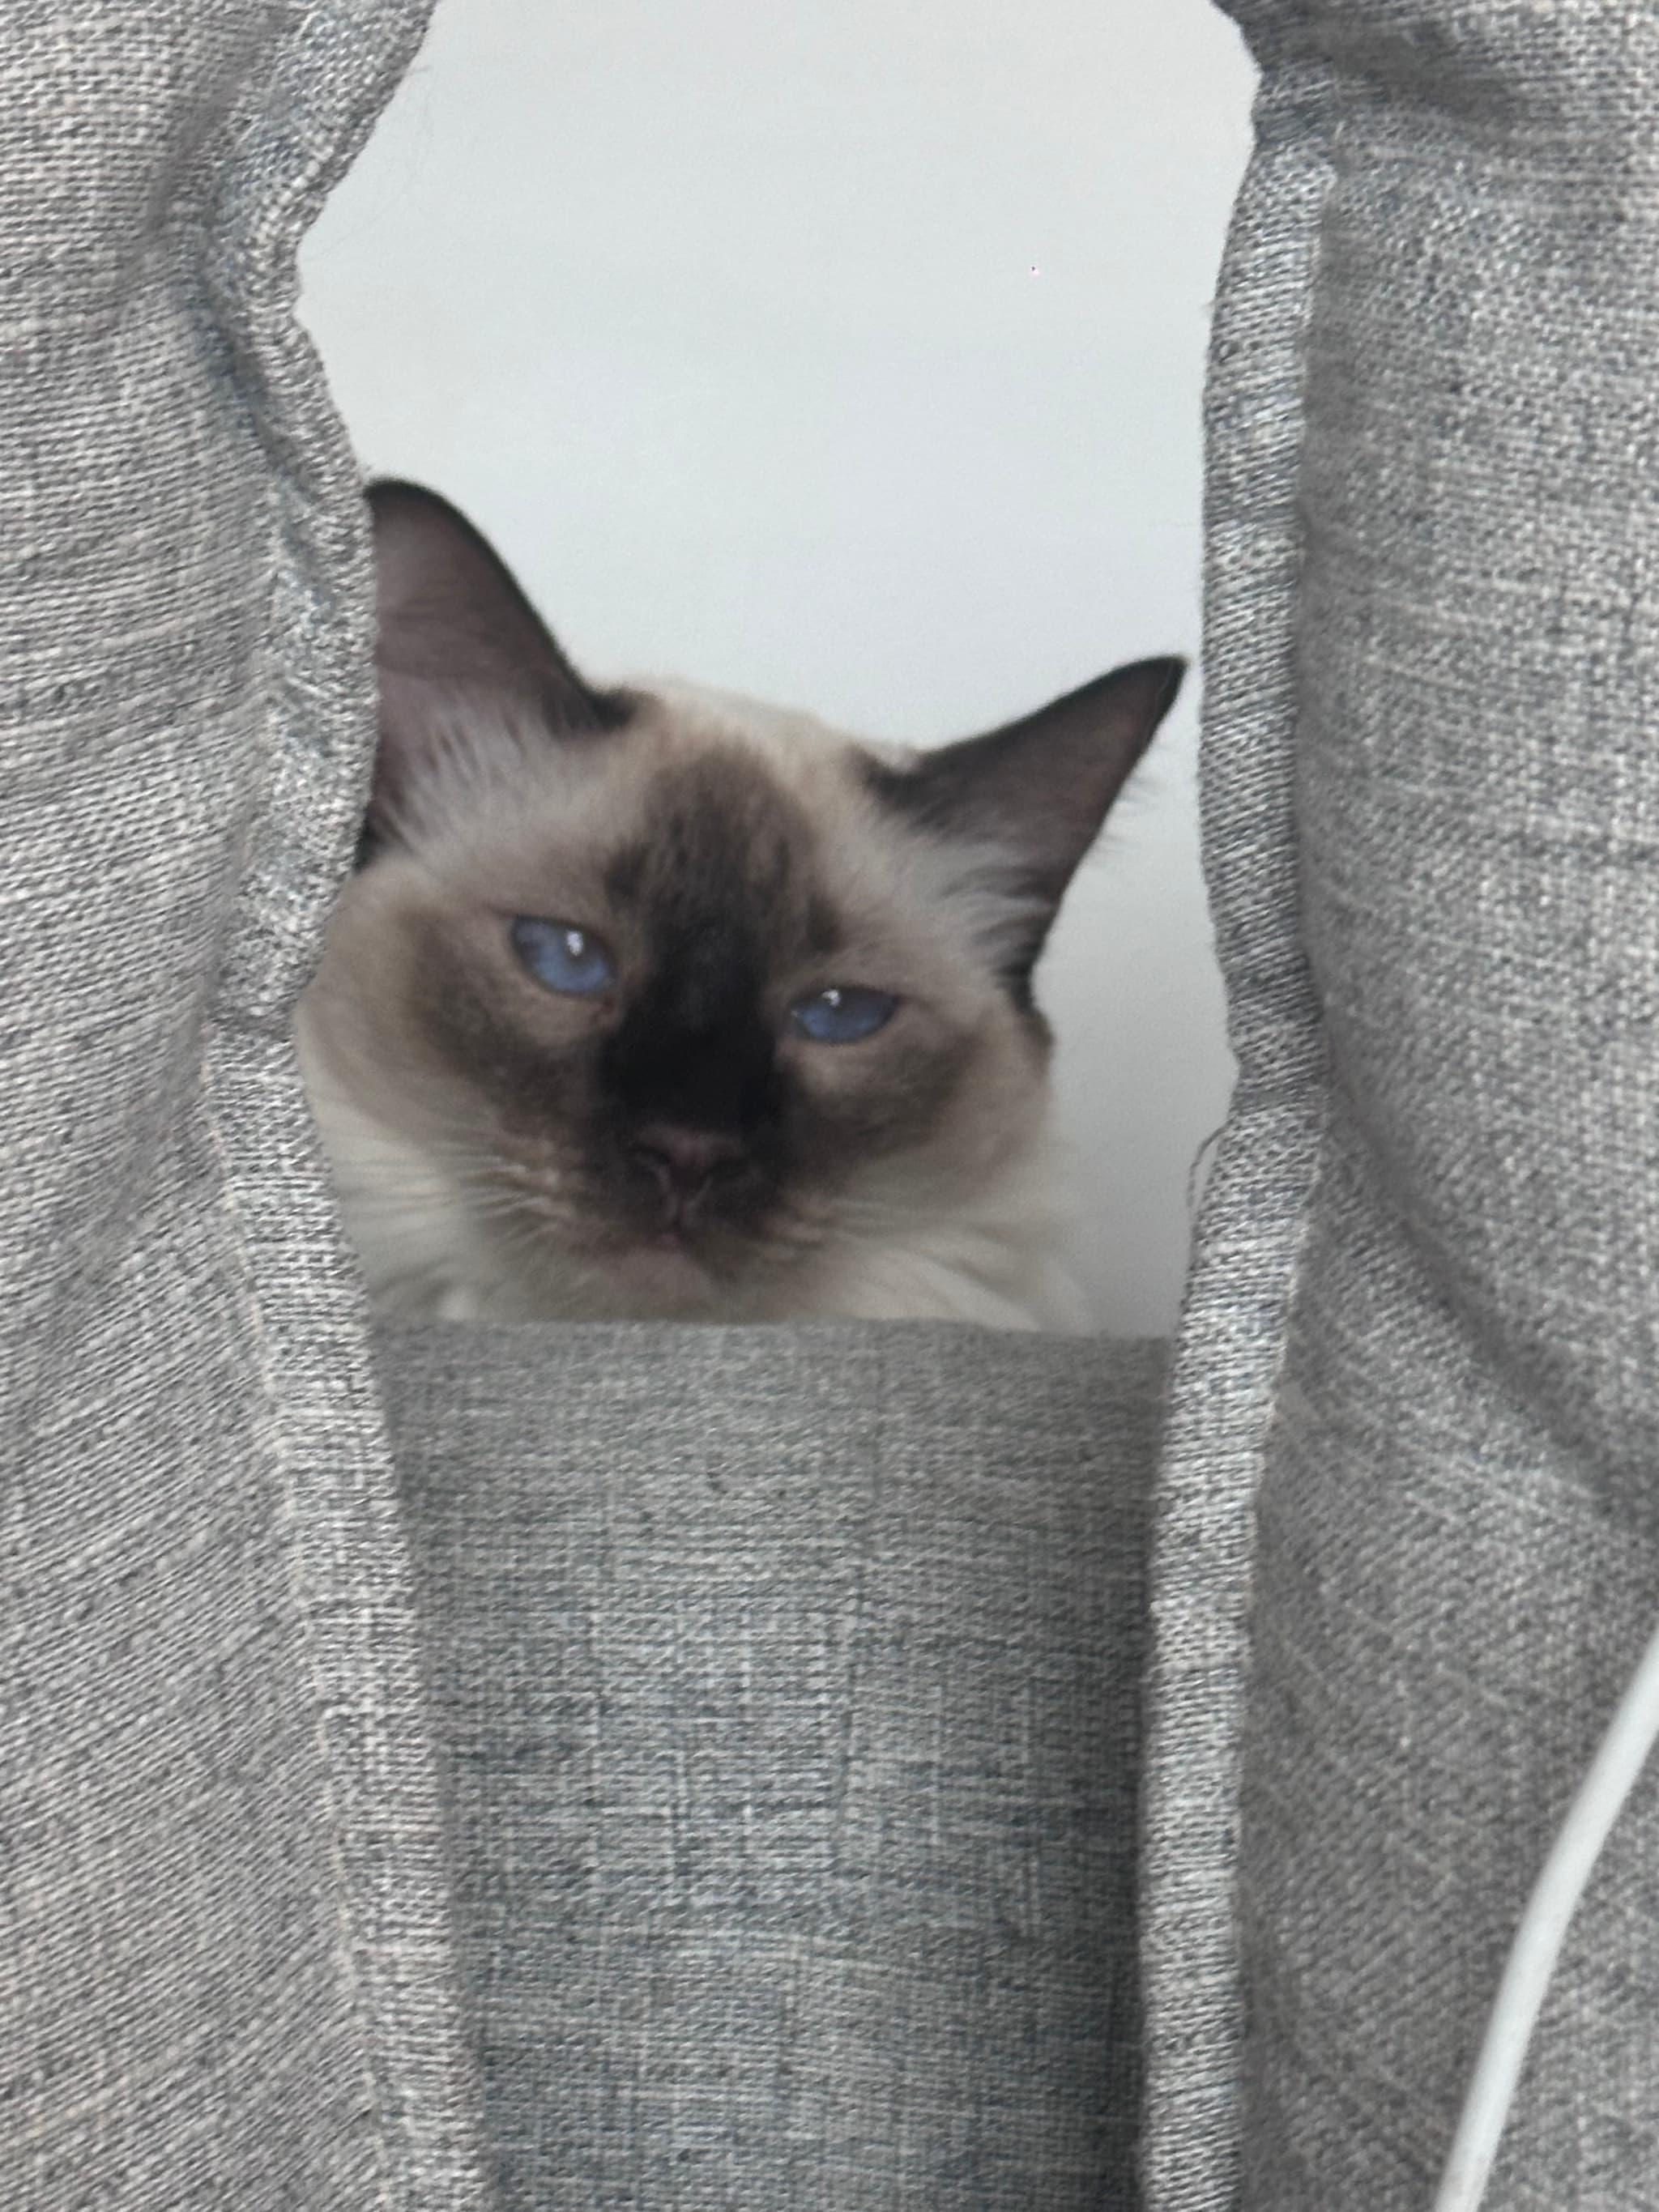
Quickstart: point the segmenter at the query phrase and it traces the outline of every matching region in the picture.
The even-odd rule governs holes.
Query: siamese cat
[[[1087,1331],[1093,1317],[1056,1254],[1064,1192],[1049,1135],[1048,1030],[1033,999],[1032,973],[1069,879],[1177,692],[1184,664],[1166,657],[1124,666],[989,734],[923,752],[853,740],[805,716],[673,682],[597,688],[579,674],[481,534],[433,491],[386,481],[368,489],[378,568],[380,739],[362,847],[299,1013],[301,1060],[350,1235],[382,1309],[454,1319],[946,1317],[1000,1327]]]

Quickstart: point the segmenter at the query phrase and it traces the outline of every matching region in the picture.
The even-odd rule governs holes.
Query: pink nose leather
[[[736,1139],[713,1133],[687,1129],[667,1124],[649,1124],[638,1130],[630,1149],[634,1157],[654,1176],[665,1196],[690,1198],[702,1189],[720,1169],[742,1158],[743,1147]]]

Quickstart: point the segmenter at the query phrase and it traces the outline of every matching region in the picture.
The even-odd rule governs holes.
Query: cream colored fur
[[[404,844],[351,882],[342,898],[319,973],[301,1005],[298,1048],[349,1229],[376,1301],[386,1310],[463,1320],[629,1316],[753,1321],[814,1317],[944,1318],[1004,1328],[1086,1331],[1094,1317],[1057,1256],[1056,1224],[1065,1198],[1049,1123],[1045,1041],[994,980],[986,956],[1018,906],[995,884],[994,854],[954,850],[894,823],[854,772],[852,743],[814,720],[682,684],[650,684],[639,726],[597,751],[550,762],[544,742],[525,738],[521,774],[499,731],[480,749],[458,706],[452,759],[402,825]],[[410,1010],[417,981],[407,965],[414,922],[533,872],[544,847],[577,852],[643,802],[665,766],[711,747],[739,748],[799,802],[816,831],[818,860],[839,911],[859,917],[869,979],[892,975],[963,1042],[964,1076],[924,1143],[878,1155],[827,1187],[804,1190],[740,1273],[716,1286],[628,1279],[582,1245],[570,1181],[553,1152],[504,1163],[477,1091],[429,1050]],[[813,1066],[826,1082],[850,1077],[834,1048]]]

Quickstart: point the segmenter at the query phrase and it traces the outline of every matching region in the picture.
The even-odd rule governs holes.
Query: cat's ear
[[[905,770],[878,769],[874,781],[883,797],[917,825],[984,851],[997,880],[1024,909],[1025,919],[1007,930],[1002,966],[1022,995],[1070,878],[1103,825],[1106,814],[1178,693],[1187,663],[1171,656],[1127,665],[1054,700],[1030,716],[994,732],[926,752]]]
[[[415,789],[453,753],[459,734],[474,749],[495,742],[521,744],[526,729],[544,728],[550,737],[592,735],[627,720],[630,702],[587,685],[533,610],[506,566],[480,532],[450,502],[413,483],[382,479],[368,486],[377,580],[377,640],[380,733],[369,817],[370,836],[389,835]]]

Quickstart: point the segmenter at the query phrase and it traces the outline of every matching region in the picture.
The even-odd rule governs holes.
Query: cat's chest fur
[[[997,1326],[1086,1329],[1091,1316],[1057,1255],[1062,1191],[1048,1132],[1048,1031],[1031,999],[1030,973],[1069,876],[1174,692],[1178,663],[1136,663],[991,736],[919,756],[865,746],[810,720],[677,684],[596,691],[577,675],[488,546],[453,510],[415,486],[372,490],[379,568],[382,733],[366,854],[334,917],[320,971],[301,1005],[299,1050],[350,1233],[382,1307],[455,1319],[942,1317]]]

